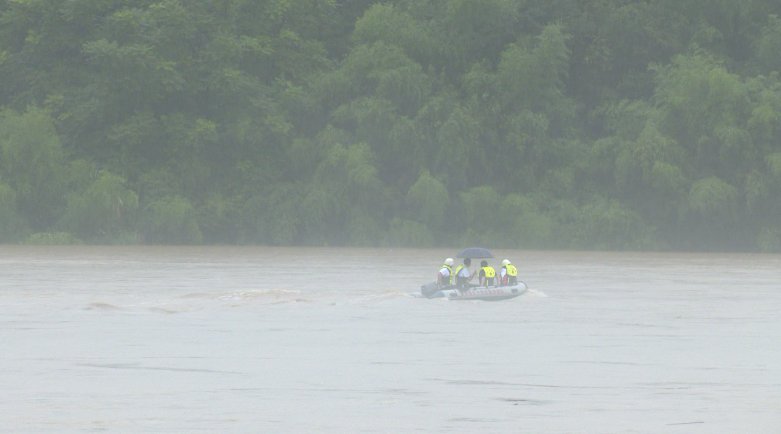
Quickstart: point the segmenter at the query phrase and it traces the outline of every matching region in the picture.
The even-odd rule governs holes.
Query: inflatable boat
[[[510,286],[491,286],[487,287],[473,286],[463,289],[459,289],[452,287],[439,288],[435,282],[429,283],[421,286],[421,293],[424,298],[446,298],[450,300],[473,300],[496,301],[509,299],[517,297],[521,295],[527,291],[527,286],[524,282],[520,281],[516,285]]]

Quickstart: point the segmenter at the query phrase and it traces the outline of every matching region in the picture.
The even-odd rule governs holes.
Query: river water
[[[322,249],[226,247],[190,248],[156,247],[2,247],[0,258],[0,433],[65,432],[471,433],[779,433],[781,425],[781,255],[743,255],[497,251],[513,261],[531,290],[519,298],[498,302],[428,300],[414,296],[420,285],[432,279],[443,258],[454,252],[442,250]]]

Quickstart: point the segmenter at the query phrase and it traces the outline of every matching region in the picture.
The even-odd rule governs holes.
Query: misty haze
[[[774,433],[781,427],[781,268],[781,3],[777,0],[116,0],[0,1],[0,343],[0,432],[515,433]],[[491,253],[459,258],[461,248],[489,248]]]

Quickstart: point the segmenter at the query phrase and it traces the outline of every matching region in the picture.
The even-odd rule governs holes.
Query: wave
[[[225,292],[208,292],[190,293],[179,296],[180,299],[191,299],[212,300],[230,303],[234,305],[241,305],[253,302],[257,302],[271,304],[308,302],[312,301],[310,296],[298,290],[279,288],[273,288],[271,289],[258,289],[236,290]]]
[[[126,303],[114,300],[110,303],[102,301],[93,302],[86,305],[85,310],[109,312],[113,311],[132,312],[145,311],[154,313],[171,315],[217,308],[247,308],[251,309],[255,306],[291,305],[296,304],[329,305],[333,306],[344,305],[375,305],[399,303],[418,303],[422,297],[418,291],[411,291],[407,288],[359,289],[324,289],[311,291],[287,288],[268,288],[266,289],[244,289],[204,291],[173,294],[169,296],[161,295],[157,292],[148,294],[148,298],[134,298]],[[548,297],[544,293],[538,290],[530,290],[526,297]],[[426,300],[427,304],[437,300]]]
[[[88,310],[113,311],[117,310],[121,310],[124,308],[109,303],[101,302],[91,302],[83,309]]]

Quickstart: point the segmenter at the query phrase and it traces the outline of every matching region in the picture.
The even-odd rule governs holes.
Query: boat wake
[[[234,306],[246,305],[255,303],[266,304],[277,304],[307,302],[312,301],[310,295],[298,290],[279,288],[272,288],[268,289],[256,289],[236,290],[224,292],[191,293],[180,296],[179,299],[196,300],[208,300],[227,303]]]
[[[251,309],[265,307],[301,304],[338,306],[343,305],[363,305],[368,306],[389,303],[410,302],[422,296],[418,293],[412,293],[403,289],[394,288],[374,289],[324,289],[311,291],[286,288],[269,288],[267,289],[239,289],[223,291],[218,290],[175,294],[168,296],[157,293],[147,293],[146,297],[118,298],[95,301],[82,306],[84,310],[109,313],[139,314],[143,311],[162,314],[178,314],[206,310],[230,308]]]
[[[113,304],[102,302],[91,302],[83,309],[87,310],[110,311],[122,310],[122,308]]]

